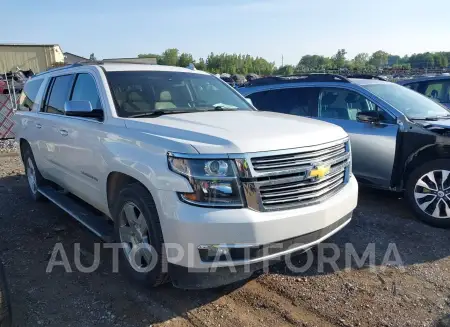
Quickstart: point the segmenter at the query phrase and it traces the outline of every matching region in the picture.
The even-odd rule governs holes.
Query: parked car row
[[[370,186],[405,192],[412,207],[425,222],[442,227],[450,227],[450,154],[447,135],[450,115],[441,105],[405,87],[379,79],[351,78],[326,74],[251,79],[248,86],[239,89],[243,96],[219,78],[204,72],[182,68],[151,65],[99,62],[67,66],[36,75],[25,84],[16,116],[15,134],[19,143],[31,195],[34,200],[49,199],[102,239],[122,243],[120,262],[124,270],[134,279],[155,287],[170,279],[175,286],[188,289],[215,287],[250,277],[264,263],[295,252],[304,251],[331,236],[349,223],[357,203],[358,185],[355,178]]]
[[[234,74],[232,75],[224,73],[224,74],[219,75],[221,79],[233,87],[238,87],[245,86],[247,83],[257,79],[261,77],[260,76],[256,74],[252,73],[246,75],[246,76],[239,74]]]

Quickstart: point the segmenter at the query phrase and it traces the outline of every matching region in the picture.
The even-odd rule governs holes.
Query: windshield
[[[439,104],[420,94],[403,86],[392,83],[388,83],[384,84],[375,84],[361,85],[366,89],[388,103],[411,119],[420,119],[440,117],[450,115],[449,111]]]
[[[156,112],[172,113],[220,110],[254,110],[247,101],[239,96],[223,82],[215,76],[195,73],[158,71],[118,71],[106,73],[107,77],[115,102],[118,115],[122,117],[143,116]]]

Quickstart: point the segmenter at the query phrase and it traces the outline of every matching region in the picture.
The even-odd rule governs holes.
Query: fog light
[[[223,261],[227,259],[227,257],[230,257],[230,253],[228,248],[222,247],[219,245],[200,245],[198,248],[201,260],[206,262],[219,261]]]

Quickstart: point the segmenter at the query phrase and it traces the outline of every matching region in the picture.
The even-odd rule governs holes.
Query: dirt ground
[[[78,272],[66,273],[62,267],[56,267],[51,274],[45,272],[54,244],[61,241],[65,249],[73,249],[73,243],[81,243],[84,260],[88,262],[92,258],[93,244],[98,240],[58,208],[50,203],[33,203],[28,196],[26,182],[19,157],[14,152],[0,154],[0,251],[10,285],[13,306],[14,326],[118,326],[137,327],[160,326],[231,326],[429,326],[450,313],[450,252],[449,241],[450,231],[429,227],[415,220],[403,201],[397,194],[361,189],[358,206],[351,223],[327,242],[336,244],[343,250],[346,243],[352,243],[358,254],[362,254],[369,243],[376,243],[376,272],[367,267],[344,270],[344,258],[338,259],[339,270],[319,273],[316,265],[305,273],[293,274],[282,264],[276,265],[267,273],[239,285],[204,291],[187,291],[176,289],[169,285],[154,289],[139,287],[119,274],[111,272],[111,263],[107,254],[103,255],[99,269],[89,274]],[[380,266],[389,243],[395,243],[405,267]],[[296,257],[293,263],[300,263],[306,259],[306,254]],[[69,259],[73,262],[73,254],[67,251]]]

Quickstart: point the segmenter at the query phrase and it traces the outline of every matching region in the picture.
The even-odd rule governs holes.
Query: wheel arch
[[[115,199],[116,194],[117,195],[119,190],[125,185],[137,183],[145,187],[154,200],[155,200],[150,186],[143,182],[141,176],[133,176],[128,173],[117,171],[111,171],[107,177],[106,187],[106,191],[108,207],[111,214],[112,204]],[[148,181],[145,178],[144,181]]]
[[[409,177],[414,170],[424,164],[431,160],[442,159],[450,159],[450,144],[434,144],[432,145],[428,145],[419,149],[410,155],[405,162],[404,168],[402,189],[404,188]]]
[[[31,149],[31,145],[30,144],[26,139],[22,138],[20,138],[19,141],[19,148],[22,161],[23,161],[23,156],[25,148],[28,147]]]

